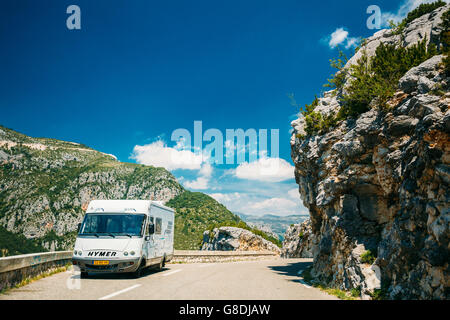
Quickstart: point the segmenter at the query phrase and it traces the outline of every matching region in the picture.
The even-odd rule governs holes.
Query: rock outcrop
[[[315,240],[314,234],[312,233],[311,222],[309,218],[300,224],[295,224],[291,226],[287,229],[285,234],[281,252],[281,257],[288,258],[313,258],[313,246],[317,244],[314,240]]]
[[[414,20],[406,26],[402,34],[398,34],[392,29],[383,29],[377,32],[372,36],[367,39],[365,44],[366,52],[369,57],[373,56],[377,47],[382,43],[387,44],[395,44],[400,42],[405,47],[410,47],[425,39],[427,44],[434,43],[439,49],[440,43],[440,36],[442,29],[441,23],[443,14],[449,7],[448,5],[439,8]],[[350,58],[346,65],[346,69],[351,65],[356,63],[362,54],[362,51],[358,51],[354,56]]]
[[[203,239],[202,250],[211,250],[234,251],[273,251],[279,253],[281,249],[271,242],[266,240],[259,236],[245,229],[233,227],[221,227],[219,228],[214,228],[212,232],[206,230],[203,235]]]
[[[319,281],[344,290],[360,287],[363,299],[379,294],[391,299],[449,299],[450,276],[449,272],[450,206],[450,78],[446,77],[440,64],[442,57],[438,55],[413,68],[400,79],[397,94],[387,103],[391,106],[387,112],[375,107],[356,118],[339,122],[336,127],[326,134],[305,136],[305,122],[303,116],[292,122],[294,129],[291,140],[292,158],[295,164],[295,175],[303,202],[310,212],[312,232],[315,238],[312,253],[314,260],[312,274]],[[450,6],[448,5],[415,20],[406,27],[404,45],[409,45],[427,35],[434,41],[439,30],[440,17]],[[326,92],[315,109],[323,113],[339,111],[340,104],[333,92]],[[389,31],[380,31],[367,41],[376,49],[375,41],[395,42],[395,36]],[[348,62],[356,61],[358,54]],[[440,93],[435,92],[436,87],[440,89]]]

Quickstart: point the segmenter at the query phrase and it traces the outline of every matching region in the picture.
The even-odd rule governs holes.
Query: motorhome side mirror
[[[81,223],[78,223],[77,228],[77,232],[79,232],[81,228]]]
[[[150,236],[152,234],[154,234],[154,224],[151,224],[149,227],[149,232]]]

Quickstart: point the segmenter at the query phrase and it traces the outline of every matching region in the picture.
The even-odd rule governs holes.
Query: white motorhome
[[[105,272],[114,273],[131,272],[139,278],[143,269],[150,266],[156,266],[160,269],[164,268],[164,264],[172,259],[173,255],[174,223],[174,210],[156,201],[138,200],[94,200],[89,203],[83,222],[79,226],[79,230],[75,244],[72,263],[80,268],[82,278],[87,276],[89,272]]]

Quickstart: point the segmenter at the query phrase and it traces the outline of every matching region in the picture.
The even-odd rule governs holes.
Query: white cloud
[[[347,39],[347,44],[346,42],[345,48],[348,49],[352,47],[356,47],[358,44],[358,38],[352,37]]]
[[[209,179],[204,177],[198,177],[196,180],[192,181],[188,181],[184,183],[185,187],[192,189],[201,190],[203,190],[208,189]]]
[[[241,198],[241,196],[239,193],[235,192],[236,193],[217,193],[209,194],[210,196],[219,202],[224,203],[232,201],[234,201]]]
[[[284,211],[286,212],[294,210],[298,207],[297,203],[289,199],[283,198],[271,198],[263,201],[254,203],[249,206],[251,209],[258,210],[262,210],[271,212],[274,211]]]
[[[198,177],[194,180],[189,181],[182,177],[179,181],[183,180],[186,187],[191,189],[204,190],[209,188],[209,182],[213,172],[213,168],[209,162],[205,162],[209,159],[205,154],[199,153],[194,153],[185,146],[184,141],[180,140],[177,142],[175,147],[168,147],[161,139],[154,142],[143,146],[136,145],[130,158],[135,159],[137,163],[159,167],[163,167],[169,170],[183,169],[190,170],[198,170]]]
[[[204,163],[201,168],[199,172],[199,177],[196,179],[192,181],[186,181],[184,184],[187,188],[199,190],[204,190],[209,188],[209,182],[211,178],[213,170],[212,166],[208,163]]]
[[[249,163],[245,162],[239,165],[234,171],[234,175],[238,178],[242,179],[263,181],[272,182],[278,182],[283,181],[294,178],[294,167],[285,160],[280,158],[261,158],[256,161]]]
[[[196,170],[200,169],[205,157],[201,154],[196,154],[189,150],[180,149],[182,146],[178,144],[176,148],[169,147],[161,140],[143,146],[137,145],[134,148],[131,158],[136,160],[139,164],[152,165],[158,167],[163,167],[169,170],[181,169]]]
[[[297,214],[308,214],[308,210],[300,203],[300,199],[298,195],[294,198],[291,199],[283,197],[282,192],[277,192],[278,187],[274,186],[274,193],[278,195],[271,197],[262,197],[258,194],[250,193],[240,193],[236,192],[226,193],[214,193],[208,194],[213,198],[224,205],[230,210],[234,212],[239,212],[247,214],[251,214],[260,216],[266,214],[270,214],[282,216]]]
[[[296,188],[297,189],[292,189],[288,191],[287,195],[293,199],[297,199],[296,200],[300,198],[300,194],[298,189]]]
[[[328,42],[328,44],[330,48],[334,48],[341,44],[345,46],[346,50],[352,47],[356,47],[358,42],[358,38],[353,37],[349,37],[349,32],[347,31],[342,27],[340,27],[335,30],[331,35],[326,38]]]
[[[337,28],[331,35],[329,42],[330,43],[328,43],[331,48],[333,48],[345,41],[348,35],[348,31],[347,31],[342,28]]]
[[[199,172],[199,174],[205,177],[211,177],[213,170],[212,166],[208,163],[204,163],[201,168]]]

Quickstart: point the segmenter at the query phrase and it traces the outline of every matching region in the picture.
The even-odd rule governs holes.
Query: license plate
[[[100,260],[96,261],[93,261],[93,265],[109,265],[109,261],[105,260]]]

